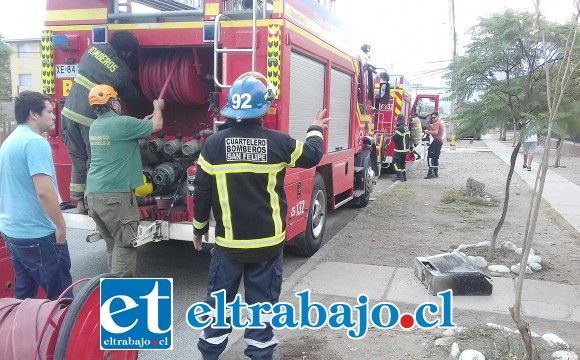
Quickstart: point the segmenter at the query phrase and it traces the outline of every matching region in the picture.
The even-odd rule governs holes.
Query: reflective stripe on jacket
[[[280,132],[263,128],[258,122],[251,121],[247,123],[237,124],[210,136],[205,143],[198,161],[196,176],[194,182],[194,234],[201,235],[208,231],[208,220],[212,209],[216,222],[216,244],[224,248],[248,250],[276,246],[284,241],[285,236],[287,205],[284,187],[284,179],[287,167],[309,168],[318,164],[323,154],[323,138],[322,127],[310,126],[304,143]]]
[[[119,93],[119,97],[129,102],[134,102],[138,100],[140,96],[138,92],[132,83],[130,69],[123,59],[120,58],[112,47],[101,45],[94,45],[87,50],[80,60],[78,71],[73,82],[69,95],[66,99],[64,107],[62,110],[62,115],[70,120],[89,127],[96,118],[96,115],[88,103],[88,95],[91,88],[100,84],[107,84],[111,86]]]
[[[410,139],[410,135],[409,128],[404,124],[400,124],[396,129],[395,133],[392,138],[395,143],[394,151],[397,152],[405,152],[405,153],[410,151],[410,145],[409,141]]]

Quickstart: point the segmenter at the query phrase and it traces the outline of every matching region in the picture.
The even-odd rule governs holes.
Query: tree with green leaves
[[[5,99],[9,98],[11,94],[10,67],[10,62],[11,48],[2,40],[4,39],[2,35],[0,35],[0,99]],[[7,136],[8,130],[7,131],[8,125],[9,117],[0,110],[0,128],[2,131],[0,139],[0,142],[3,142],[4,138]]]
[[[561,152],[564,140],[569,138],[576,139],[580,138],[580,120],[578,116],[580,113],[580,68],[570,69],[570,81],[569,86],[565,88],[562,100],[552,128],[552,137],[558,140],[558,144],[556,156],[554,163],[554,167],[560,167]],[[576,62],[580,60],[580,40],[575,46],[572,56]],[[553,71],[551,71],[551,77],[558,73],[559,68],[563,65],[561,61],[553,64]],[[561,35],[565,35],[567,28],[559,31]]]
[[[514,127],[521,128],[531,114],[537,114],[545,109],[545,89],[541,86],[544,81],[542,66],[544,61],[551,61],[555,54],[545,59],[540,56],[541,39],[533,30],[533,14],[508,10],[503,13],[480,19],[478,24],[470,29],[472,38],[471,43],[467,46],[465,55],[456,57],[450,67],[451,71],[445,75],[452,93],[459,103],[468,104],[475,98],[479,98],[483,103],[484,109],[494,117],[482,122],[476,122],[474,118],[470,119],[474,127],[488,127],[500,125],[502,129],[502,140],[505,140],[505,129]]]
[[[553,62],[544,62],[546,84],[547,126],[546,142],[549,143],[557,120],[560,108],[567,98],[568,90],[573,82],[573,76],[580,66],[580,60],[577,55],[578,43],[578,22],[580,18],[580,0],[574,0],[571,25],[566,33],[564,46],[560,50],[557,59]],[[515,288],[515,297],[514,306],[510,307],[510,313],[519,331],[525,346],[527,360],[538,360],[538,353],[531,334],[530,326],[523,318],[521,313],[522,303],[523,284],[525,279],[525,270],[532,247],[545,182],[548,168],[550,152],[550,147],[545,145],[539,170],[536,177],[524,235],[522,258],[520,264],[519,274]],[[536,12],[534,23],[538,33],[542,39],[542,51],[547,54],[550,45],[552,30],[542,17],[540,9],[540,0],[534,0]]]
[[[0,98],[6,98],[11,96],[10,66],[10,60],[11,50],[9,46],[4,42],[4,37],[0,34]]]
[[[548,108],[546,101],[546,89],[545,64],[557,64],[562,55],[562,50],[565,46],[565,38],[562,25],[546,22],[545,27],[551,30],[545,34],[546,42],[534,26],[534,14],[507,10],[503,13],[479,19],[479,23],[470,29],[472,39],[466,50],[465,55],[456,57],[445,76],[450,87],[453,97],[463,104],[464,112],[459,119],[467,130],[485,130],[499,125],[502,130],[500,139],[505,140],[506,129],[511,128],[520,130],[511,158],[510,167],[506,181],[504,204],[502,215],[493,233],[488,258],[492,259],[496,241],[506,216],[509,200],[509,190],[521,142],[533,128],[537,131],[542,129]]]

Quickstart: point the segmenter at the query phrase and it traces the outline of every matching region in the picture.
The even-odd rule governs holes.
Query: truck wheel
[[[372,168],[371,163],[372,159],[369,159],[363,171],[364,172],[363,176],[364,189],[364,193],[358,197],[353,199],[352,206],[359,208],[363,208],[367,206],[370,200],[370,195],[374,188],[374,172]]]
[[[371,158],[372,166],[373,170],[377,179],[380,178],[382,171],[382,165],[378,158],[375,151],[371,154]]]
[[[387,156],[388,144],[389,142],[384,139],[383,138],[381,153],[381,170],[384,170],[386,174],[393,174],[395,173],[394,168],[391,163],[386,163],[384,162]]]
[[[294,241],[294,245],[290,247],[291,252],[301,256],[309,257],[315,254],[321,247],[326,223],[327,201],[326,188],[322,177],[318,172],[315,177],[308,216],[307,227],[303,234],[299,235]]]
[[[54,359],[72,360],[73,359],[88,360],[99,359],[122,360],[136,360],[139,352],[135,350],[100,350],[100,278],[117,277],[112,274],[105,274],[93,278],[86,283],[69,307],[61,326],[55,348]]]

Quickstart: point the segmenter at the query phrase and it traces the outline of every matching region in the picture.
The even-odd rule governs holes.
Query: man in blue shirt
[[[15,100],[15,115],[18,126],[0,147],[0,231],[6,242],[6,246],[11,255],[15,273],[15,298],[23,299],[36,297],[39,286],[45,291],[48,299],[55,300],[72,282],[70,271],[71,263],[66,238],[66,226],[59,204],[54,164],[50,145],[42,135],[54,127],[53,107],[48,96],[37,92],[24,91]],[[72,290],[65,295],[72,298]]]

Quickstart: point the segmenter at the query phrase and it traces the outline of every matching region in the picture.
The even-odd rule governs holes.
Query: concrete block
[[[549,303],[538,301],[522,300],[522,311],[525,316],[535,317],[548,319],[561,320],[568,320],[571,312],[572,311],[572,307],[568,305],[554,303],[554,302]]]
[[[522,300],[529,301],[535,301],[547,303],[567,305],[580,305],[580,295],[576,287],[572,285],[561,284],[552,282],[537,280],[530,280],[528,279],[524,281],[523,287]]]
[[[439,298],[430,294],[425,286],[414,274],[414,270],[405,268],[396,268],[393,279],[384,299],[383,300],[395,303],[419,304],[427,301],[438,302]]]
[[[580,306],[576,306],[572,311],[570,318],[571,321],[580,322]]]
[[[380,300],[385,292],[392,275],[394,268],[381,266],[332,262],[327,262],[320,264],[309,273],[307,278],[305,278],[293,288],[293,292],[309,289],[314,293],[356,298],[359,294],[364,294],[368,295],[370,299]]]

